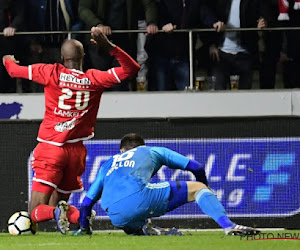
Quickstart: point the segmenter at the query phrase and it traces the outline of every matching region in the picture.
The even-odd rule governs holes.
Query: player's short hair
[[[128,150],[142,145],[145,145],[144,139],[139,135],[135,133],[131,133],[124,135],[122,139],[121,140],[120,145],[120,149]]]

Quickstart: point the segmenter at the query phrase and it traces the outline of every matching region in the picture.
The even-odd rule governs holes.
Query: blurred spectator
[[[15,37],[15,32],[20,29],[23,23],[24,5],[24,0],[0,0],[0,29],[3,33],[3,35],[0,35],[0,57],[6,54],[14,54],[14,55],[18,54],[18,48],[20,48],[17,42],[19,37]],[[3,65],[1,63],[0,68],[0,93],[9,93],[16,92],[16,83],[15,79],[11,79],[8,75]]]
[[[287,31],[287,46],[286,44],[287,52],[287,58],[288,58],[286,71],[287,78],[287,82],[286,87],[289,88],[299,88],[300,86],[300,79],[299,75],[300,63],[300,46],[299,48],[300,41],[300,31],[298,30],[295,30],[291,31]],[[300,16],[299,1],[291,0],[289,0],[289,19],[290,17],[289,25],[292,27],[300,27]],[[299,6],[296,8],[295,10],[295,6]]]
[[[138,33],[137,38],[137,61],[141,68],[140,69],[136,78],[137,88],[138,91],[143,91],[147,89],[148,82],[147,81],[148,66],[147,63],[148,55],[145,49],[145,47],[147,35],[146,33]],[[138,11],[138,29],[143,30],[147,29],[147,24],[145,19],[145,15],[141,5]]]
[[[264,51],[262,59],[262,64],[260,74],[260,87],[263,89],[274,89],[276,81],[277,65],[279,59],[283,63],[282,67],[283,71],[283,82],[285,88],[291,88],[300,87],[300,82],[298,74],[298,70],[300,67],[300,50],[299,45],[300,39],[300,35],[299,31],[263,31],[264,43]],[[262,8],[262,12],[267,22],[269,27],[283,27],[287,26],[298,27],[300,26],[300,10],[295,10],[295,6],[300,3],[292,0],[288,1],[284,9],[282,5],[283,4],[282,0],[266,0],[261,3]]]
[[[216,78],[215,87],[216,90],[225,90],[230,84],[230,75],[239,75],[238,89],[250,89],[252,86],[253,61],[257,58],[258,52],[258,36],[257,32],[225,32],[224,35],[218,37],[215,44],[210,47],[210,54],[211,58],[215,63],[212,70],[213,74]],[[265,20],[259,16],[260,11],[259,0],[215,0],[210,2],[215,8],[219,19],[225,23],[228,28],[251,28],[255,27],[262,28],[266,26]]]
[[[160,26],[165,32],[153,36],[151,41],[149,41],[150,47],[149,52],[150,64],[149,87],[150,90],[169,90],[173,89],[178,90],[184,90],[189,84],[189,37],[188,33],[172,33],[173,30],[178,29],[200,28],[201,24],[211,28],[214,27],[218,31],[222,31],[224,28],[224,23],[218,21],[211,11],[207,6],[204,1],[192,0],[161,0],[159,5],[160,13]]]
[[[120,33],[112,33],[112,30],[136,29],[138,28],[139,4],[142,4],[145,14],[145,18],[147,25],[146,29],[148,33],[155,33],[158,31],[157,24],[158,15],[157,11],[156,0],[79,0],[79,15],[81,19],[85,24],[85,29],[89,30],[93,25],[101,28],[104,34],[108,35],[108,38],[131,55],[134,59],[136,56],[136,48],[137,34],[129,33],[130,34]],[[112,67],[115,67],[119,65],[117,61],[107,53],[100,50],[96,46],[89,45],[88,52],[89,59],[91,63],[91,67],[102,70],[106,70]],[[129,86],[128,82],[124,82],[112,89],[113,90],[129,90]]]
[[[276,79],[277,63],[279,60],[282,49],[284,34],[286,32],[280,31],[264,31],[263,33],[264,49],[262,57],[262,62],[260,70],[260,89],[273,89],[275,86]],[[286,23],[278,21],[279,11],[278,0],[264,0],[261,4],[262,13],[269,27],[281,27],[282,25],[286,25]]]
[[[78,0],[28,0],[26,5],[28,13],[27,19],[27,31],[57,31],[80,30],[82,26],[78,17]],[[51,35],[38,35],[29,37],[29,47],[30,47],[25,64],[33,64],[39,62],[48,63],[52,63],[61,61],[60,54],[60,46],[63,41],[68,35],[56,34]],[[42,92],[43,88],[37,84],[32,83],[28,85],[29,89],[26,89],[25,92]]]

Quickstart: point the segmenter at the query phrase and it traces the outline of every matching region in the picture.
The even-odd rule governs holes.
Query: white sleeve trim
[[[112,71],[114,75],[118,82],[119,83],[121,83],[121,81],[117,75],[114,68],[112,68]]]
[[[28,79],[31,80],[32,80],[32,65],[29,65],[28,68]]]

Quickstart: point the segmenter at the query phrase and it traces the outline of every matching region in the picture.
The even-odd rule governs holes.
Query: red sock
[[[53,212],[55,208],[55,207],[50,206],[43,204],[41,204],[34,208],[32,212],[31,213],[31,219],[36,223],[50,220],[54,218],[54,214]]]
[[[74,224],[78,224],[79,222],[80,213],[78,209],[75,207],[71,205],[68,205],[67,217],[70,223]]]

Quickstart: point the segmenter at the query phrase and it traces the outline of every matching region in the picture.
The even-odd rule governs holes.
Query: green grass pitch
[[[47,249],[51,250],[94,249],[129,250],[140,250],[144,249],[151,250],[151,249],[160,250],[171,249],[169,250],[196,249],[213,250],[224,249],[233,250],[238,249],[257,250],[261,249],[265,250],[272,249],[288,250],[293,249],[300,249],[300,240],[284,239],[252,240],[241,239],[239,236],[226,236],[220,231],[184,231],[184,236],[130,236],[126,235],[122,232],[96,232],[91,236],[72,236],[70,232],[69,235],[62,235],[59,233],[53,233],[39,232],[35,235],[12,236],[7,233],[0,233],[0,249],[15,250],[36,250],[34,249],[42,250]],[[298,235],[300,239],[300,230],[282,230],[278,231],[263,231],[263,233],[273,233],[276,237],[278,233],[288,235]]]

